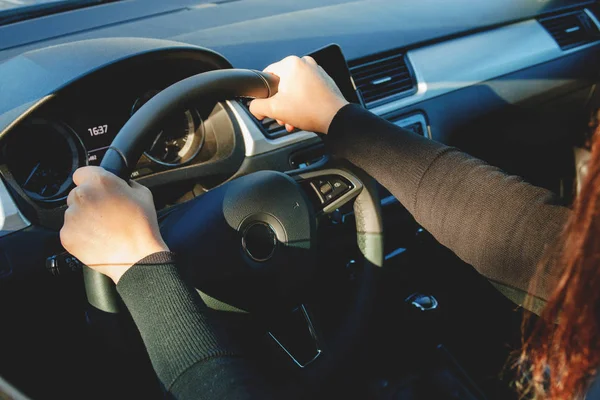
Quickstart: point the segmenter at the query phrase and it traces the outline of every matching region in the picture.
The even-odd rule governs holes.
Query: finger
[[[98,176],[102,175],[106,172],[103,168],[95,166],[88,166],[77,169],[73,175],[73,181],[78,187],[84,183],[97,178]]]
[[[278,69],[278,65],[283,61],[279,61],[281,62],[273,63],[269,65],[263,69],[263,72],[268,73],[272,73],[273,70]]]
[[[146,188],[145,186],[133,180],[130,180],[128,183],[131,188],[136,190],[141,189],[145,190]]]
[[[64,221],[65,225],[68,221],[72,221],[74,219],[78,209],[78,207],[77,205],[73,205],[68,207],[64,214]]]
[[[65,250],[69,251],[71,243],[70,242],[70,233],[67,228],[63,226],[60,231],[59,233],[59,237],[62,245]],[[66,218],[66,213],[65,216]]]
[[[284,125],[286,124],[282,121],[278,119],[276,121],[278,124],[283,126]]]
[[[130,187],[136,192],[139,192],[145,194],[143,195],[148,195],[152,196],[152,192],[149,189],[149,188],[135,181],[131,180],[128,182]]]
[[[317,66],[318,64],[314,59],[313,57],[309,56],[305,56],[301,58],[307,63],[312,65]]]
[[[94,206],[93,203],[95,203],[102,199],[102,196],[104,188],[96,182],[88,181],[73,190],[72,199],[71,206]]]
[[[249,108],[251,113],[259,120],[263,119],[271,114],[271,99],[255,99],[250,103]]]
[[[286,130],[290,133],[294,131],[295,127],[291,125],[287,124],[285,124]]]
[[[77,192],[76,194],[77,187],[73,189],[72,189],[69,194],[67,198],[66,203],[68,207],[75,204],[77,200]]]
[[[279,76],[281,76],[285,71],[290,69],[290,67],[296,63],[300,62],[301,59],[298,57],[293,55],[289,56],[278,62],[270,65],[265,68],[263,72],[267,72]]]
[[[153,203],[153,194],[149,188],[137,182],[133,181],[129,181],[129,184],[133,191],[137,193],[138,196],[142,196],[142,198],[152,203]]]

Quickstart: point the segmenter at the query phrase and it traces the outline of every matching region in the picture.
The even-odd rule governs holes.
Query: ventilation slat
[[[387,89],[399,88],[403,87],[410,88],[413,86],[412,80],[413,79],[409,78],[408,79],[404,79],[387,83],[385,85]],[[367,95],[374,92],[380,92],[379,85],[371,85],[369,86],[364,88],[362,93]]]
[[[565,50],[573,48],[598,40],[599,36],[598,28],[589,16],[585,11],[576,11],[578,12],[548,18],[539,20],[540,23],[555,40],[561,49]]]
[[[367,83],[381,78],[389,76],[396,77],[410,77],[409,71],[405,68],[393,68],[389,70],[385,70],[385,69],[369,75],[363,75],[359,77],[353,76],[355,83],[359,85],[363,83]]]
[[[371,72],[375,72],[380,71],[385,68],[389,66],[395,66],[399,68],[403,68],[406,69],[406,66],[403,60],[394,60],[390,62],[382,62],[378,64],[373,64],[366,66],[356,67],[351,69],[351,74],[367,74]]]
[[[357,88],[360,92],[367,108],[372,108],[379,105],[416,92],[416,86],[405,57],[404,54],[395,51],[363,58],[350,63],[350,70]]]
[[[285,126],[280,125],[273,119],[269,118],[265,118],[261,121],[256,120],[253,115],[249,113],[251,117],[255,120],[260,127],[266,137],[272,139],[279,138],[298,131],[297,129],[292,132],[287,132]],[[250,100],[242,100],[241,104],[248,109]]]
[[[363,81],[370,81],[378,78],[378,77],[394,75],[403,76],[407,76],[411,73],[405,68],[400,68],[392,66],[389,66],[389,68],[386,68],[366,74],[353,75],[354,82]]]

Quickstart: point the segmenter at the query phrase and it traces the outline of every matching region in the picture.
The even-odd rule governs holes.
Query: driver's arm
[[[265,392],[269,389],[254,368],[250,368],[238,349],[202,302],[197,292],[188,286],[180,277],[173,256],[160,236],[152,196],[148,189],[134,182],[127,183],[99,167],[84,167],[75,172],[73,179],[77,186],[68,196],[65,223],[60,233],[63,246],[86,265],[110,277],[117,285],[117,289],[139,329],[157,376],[170,397],[179,399],[220,398],[242,399],[271,398],[273,394]]]
[[[150,255],[125,272],[118,283],[117,289],[134,320],[142,337],[156,373],[160,381],[171,399],[268,399],[274,397],[265,381],[263,375],[256,373],[255,367],[245,358],[236,344],[229,339],[228,333],[219,324],[219,320],[213,311],[206,307],[197,292],[188,286],[180,276],[171,253],[163,252]]]
[[[492,281],[517,289],[517,293],[526,292],[547,247],[554,245],[570,213],[551,192],[528,184],[456,149],[425,138],[400,128],[355,105],[349,105],[327,74],[309,57],[289,57],[264,70],[280,77],[279,92],[270,99],[252,101],[250,110],[258,119],[268,116],[286,124],[289,131],[295,126],[302,129],[327,134],[324,139],[335,155],[345,158],[364,170],[385,186],[434,237]],[[547,299],[552,289],[552,269],[548,269],[533,294],[542,299]],[[523,299],[514,298],[518,303]]]

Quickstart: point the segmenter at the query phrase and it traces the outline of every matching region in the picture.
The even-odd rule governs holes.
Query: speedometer
[[[176,113],[165,119],[157,130],[157,134],[150,147],[145,153],[148,158],[157,163],[169,167],[182,165],[190,161],[196,157],[204,144],[205,136],[203,122],[198,111],[194,109],[187,109]],[[148,101],[159,92],[153,90],[145,93],[137,99],[132,109],[132,115]]]
[[[86,164],[85,151],[79,137],[65,123],[36,118],[27,121],[13,131],[3,151],[10,170],[17,182],[32,199],[43,202],[50,202],[64,199],[73,185],[72,175],[77,168]]]

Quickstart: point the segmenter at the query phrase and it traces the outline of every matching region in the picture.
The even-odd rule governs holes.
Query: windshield
[[[0,10],[14,9],[18,8],[27,7],[35,5],[54,3],[64,2],[64,0],[0,0]]]
[[[0,0],[0,25],[16,22],[27,19],[41,16],[80,8],[119,0]]]

